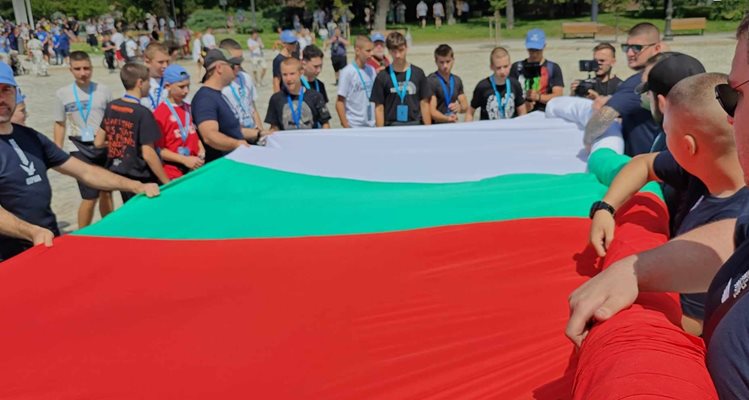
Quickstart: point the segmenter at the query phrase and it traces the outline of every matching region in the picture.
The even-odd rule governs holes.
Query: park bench
[[[569,23],[563,23],[562,26],[563,39],[569,38],[567,36],[582,37],[590,37],[594,38],[598,32],[598,24],[594,22],[573,22]]]
[[[673,32],[680,31],[700,31],[700,35],[703,35],[706,28],[707,20],[703,17],[699,18],[689,18],[673,19],[671,22],[671,29]]]

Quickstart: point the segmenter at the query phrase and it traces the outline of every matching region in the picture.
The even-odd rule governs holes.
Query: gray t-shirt
[[[153,112],[168,96],[167,90],[163,86],[163,78],[156,78],[150,77],[150,86],[148,95],[142,98],[141,99],[140,104],[147,108]]]
[[[65,122],[65,136],[81,136],[83,130],[87,126],[95,132],[100,125],[107,105],[112,99],[112,91],[105,85],[92,82],[93,103],[91,105],[91,110],[85,122],[82,115],[85,115],[87,111],[89,102],[92,97],[87,90],[82,90],[73,83],[57,90],[56,95],[56,100],[53,110],[53,117],[55,122]],[[75,147],[68,140],[63,148],[67,151],[75,150]],[[74,89],[77,92],[81,110],[79,112],[79,106],[75,99]]]
[[[369,97],[377,74],[374,68],[368,64],[357,72],[357,68],[353,64],[349,64],[340,71],[338,90],[338,95],[345,98],[345,109],[346,117],[351,127],[372,127],[375,125],[374,116],[374,106]]]

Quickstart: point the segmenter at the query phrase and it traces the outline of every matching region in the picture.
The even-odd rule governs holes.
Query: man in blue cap
[[[297,48],[298,39],[292,30],[283,30],[279,36],[283,46],[278,55],[274,58],[272,70],[273,74],[273,93],[280,92],[282,80],[281,73],[281,64],[286,58],[291,57]]]
[[[104,191],[121,190],[138,193],[145,193],[150,197],[158,195],[160,190],[156,184],[146,184],[119,176],[99,167],[87,164],[70,156],[44,135],[30,128],[11,123],[11,119],[16,107],[17,85],[10,66],[0,62],[0,159],[5,160],[0,167],[0,174],[3,178],[3,185],[0,185],[0,260],[6,260],[37,244],[44,244],[51,246],[53,237],[60,234],[55,216],[51,209],[51,200],[52,192],[47,172],[50,168],[83,182],[87,185]]]
[[[385,54],[385,39],[384,35],[378,32],[374,32],[370,37],[371,40],[374,45],[372,53],[372,56],[368,59],[367,64],[373,67],[377,73],[378,73],[386,68],[390,65],[390,61]]]
[[[540,29],[533,29],[527,32],[525,44],[529,55],[525,60],[515,62],[511,68],[510,76],[520,81],[525,91],[526,109],[530,111],[544,111],[547,103],[554,97],[562,96],[564,85],[562,71],[558,64],[544,58],[544,50],[546,46],[545,33]]]

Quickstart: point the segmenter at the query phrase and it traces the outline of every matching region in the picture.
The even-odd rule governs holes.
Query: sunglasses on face
[[[715,87],[716,98],[723,109],[730,117],[734,117],[738,101],[740,94],[737,89],[749,82],[749,80],[747,80],[732,88],[729,84],[720,84]]]
[[[643,50],[648,47],[655,45],[657,43],[652,43],[650,44],[643,45],[639,44],[622,44],[621,46],[622,52],[626,54],[629,50],[632,50],[634,54],[638,54]]]

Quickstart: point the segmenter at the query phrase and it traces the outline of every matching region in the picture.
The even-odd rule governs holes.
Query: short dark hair
[[[304,48],[304,49],[302,53],[303,57],[303,60],[308,61],[309,61],[314,58],[323,58],[324,54],[321,49],[314,45],[309,45]]]
[[[235,40],[231,38],[226,38],[222,40],[221,40],[219,44],[219,47],[223,49],[230,50],[242,50],[242,48],[240,44]]]
[[[611,51],[612,54],[615,58],[616,54],[616,50],[614,46],[609,43],[604,42],[599,44],[594,47],[593,51],[596,52],[603,50],[607,50]]]
[[[631,36],[635,36],[646,35],[651,36],[655,39],[656,37],[660,41],[660,31],[658,27],[651,23],[647,22],[643,22],[637,24],[629,30],[628,35]]]
[[[737,39],[740,39],[741,36],[745,34],[749,31],[749,13],[747,13],[739,25],[736,32]]]
[[[71,62],[76,61],[88,61],[90,64],[91,60],[90,57],[86,52],[82,51],[74,51],[70,53],[69,57]]]
[[[149,79],[149,71],[147,67],[143,64],[135,62],[128,62],[121,68],[120,77],[123,85],[126,90],[132,90],[136,85],[139,79],[144,81]]]
[[[396,49],[405,45],[407,45],[406,38],[399,32],[396,31],[389,33],[386,39],[386,47],[390,50]]]
[[[434,53],[435,59],[437,56],[444,57],[454,57],[453,49],[448,45],[446,44],[441,44],[435,49]]]

